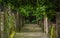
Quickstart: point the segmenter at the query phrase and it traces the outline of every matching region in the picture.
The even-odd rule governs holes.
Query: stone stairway
[[[31,32],[27,33],[22,33],[24,32],[20,33],[16,33],[15,38],[48,38],[46,34],[38,32],[34,32],[30,33]]]
[[[39,25],[35,24],[26,24],[22,29],[20,33],[16,33],[14,38],[48,38],[46,34],[42,32],[41,27],[40,29]]]
[[[27,24],[22,28],[21,32],[41,32],[42,30],[39,25],[35,24]]]

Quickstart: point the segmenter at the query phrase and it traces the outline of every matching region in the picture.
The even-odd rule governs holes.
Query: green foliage
[[[39,19],[41,20],[45,14],[46,6],[45,5],[43,6],[38,6],[36,9],[36,13],[35,14],[38,18]]]
[[[14,10],[15,8],[17,12],[17,9],[19,13],[24,15],[25,16],[29,16],[29,12],[31,11],[35,13],[32,14],[36,16],[40,19],[42,19],[44,14],[49,15],[51,16],[49,17],[54,16],[51,14],[55,14],[49,10],[54,10],[55,8],[55,2],[54,4],[52,0],[3,0],[3,3],[6,5],[8,5],[12,7],[10,8]],[[50,14],[50,12],[51,12],[51,13]]]
[[[2,1],[3,0],[0,0],[0,4]]]
[[[30,11],[34,10],[32,9],[34,8],[30,5],[28,5],[24,7],[23,6],[19,7],[18,12],[19,10],[20,14],[24,15],[25,16],[29,16]]]
[[[11,8],[12,9],[17,11],[21,14],[25,16],[29,16],[29,14],[32,10],[33,14],[33,16],[36,16],[38,20],[41,20],[42,19],[44,15],[48,15],[47,16],[50,20],[52,16],[52,19],[55,14],[55,9],[54,11],[55,7],[55,3],[53,3],[53,0],[4,0],[2,1],[4,5],[5,4],[6,6],[10,6]]]
[[[12,28],[14,28],[14,16],[9,13],[5,13],[5,26],[3,27],[5,27],[4,31],[6,34],[6,38],[8,38],[12,30]],[[13,30],[14,30],[15,29],[13,29]]]
[[[55,11],[51,9],[50,11],[49,9],[49,13],[47,13],[48,18],[51,20],[55,17],[53,16],[56,16],[56,12]]]
[[[9,30],[10,32],[9,27],[8,16],[7,12],[6,14],[5,12],[5,24],[4,29],[5,27],[4,31],[6,34],[6,38],[8,38],[9,34]]]
[[[47,0],[39,0],[37,4],[38,4],[36,9],[36,12],[38,12],[37,16],[38,14],[42,16],[43,15],[44,16],[46,15],[49,19],[52,19],[54,15],[55,16],[55,10],[54,9],[55,9],[55,4],[51,1],[50,0],[47,1]],[[40,2],[39,2],[40,1]],[[52,18],[51,18],[52,17]]]

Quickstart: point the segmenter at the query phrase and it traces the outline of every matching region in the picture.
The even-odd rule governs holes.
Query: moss
[[[9,37],[10,38],[14,38],[15,32],[16,31],[12,31],[12,32]]]
[[[50,36],[50,38],[56,38],[55,27],[56,26],[52,25],[49,32]]]

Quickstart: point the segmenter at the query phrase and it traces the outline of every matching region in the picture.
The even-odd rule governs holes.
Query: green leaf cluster
[[[45,14],[50,20],[52,16],[52,19],[55,14],[55,10],[56,6],[55,3],[56,5],[55,0],[2,0],[4,1],[0,0],[1,3],[7,7],[10,6],[11,8],[11,10],[16,10],[17,11],[24,16],[29,16],[29,14],[32,10],[33,14],[33,16],[35,16],[39,18],[37,19],[42,19]]]

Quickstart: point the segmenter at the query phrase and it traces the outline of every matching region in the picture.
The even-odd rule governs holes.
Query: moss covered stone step
[[[24,32],[20,33],[16,33],[15,38],[48,38],[48,37],[45,33],[35,32],[28,32],[22,33]]]
[[[22,28],[21,32],[41,32],[42,30],[39,25],[35,24],[27,24]]]

